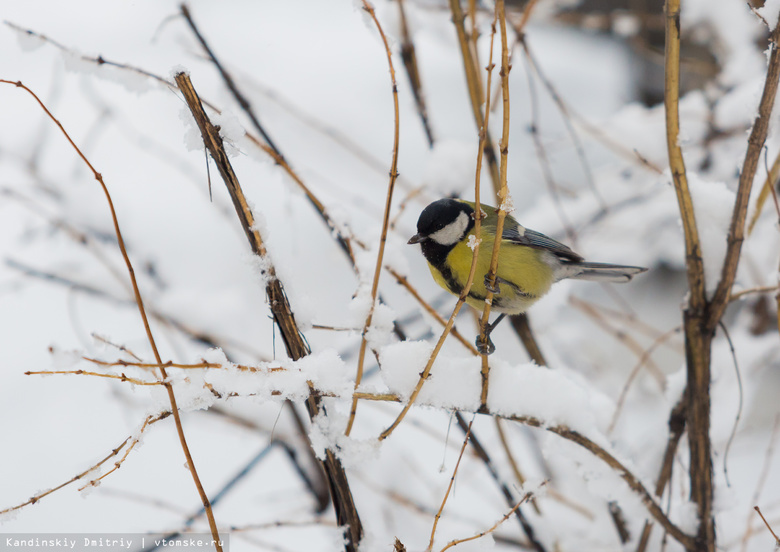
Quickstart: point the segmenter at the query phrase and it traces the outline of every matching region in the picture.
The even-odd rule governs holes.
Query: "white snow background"
[[[479,406],[479,361],[453,338],[448,339],[418,402],[392,436],[380,444],[375,439],[401,412],[398,404],[361,400],[351,438],[343,437],[380,233],[394,136],[391,85],[383,44],[356,1],[189,2],[193,18],[295,171],[337,220],[368,246],[356,252],[359,278],[297,184],[241,134],[253,128],[180,15],[177,2],[79,2],[6,2],[3,20],[47,36],[69,51],[0,25],[0,78],[23,83],[35,91],[106,180],[148,310],[165,317],[152,322],[163,359],[185,363],[224,362],[224,370],[170,370],[190,449],[206,491],[211,497],[275,438],[306,455],[284,399],[291,398],[303,417],[308,380],[334,396],[309,435],[316,451],[337,446],[366,532],[361,551],[390,550],[396,536],[411,550],[424,550],[463,441],[450,409]],[[548,426],[568,425],[609,450],[652,490],[666,442],[668,415],[684,387],[683,342],[677,328],[686,291],[682,231],[670,174],[651,171],[639,158],[667,167],[663,108],[638,104],[633,53],[624,40],[556,23],[549,5],[532,17],[526,38],[545,73],[572,108],[623,150],[617,151],[576,123],[605,213],[590,187],[571,135],[537,75],[532,81],[539,104],[535,120],[559,187],[565,222],[546,186],[529,129],[534,116],[522,49],[513,50],[509,184],[518,221],[567,243],[590,260],[650,267],[630,285],[605,287],[585,282],[561,282],[529,312],[532,325],[550,368],[533,366],[508,322],[495,331],[489,406],[496,414],[535,417]],[[26,371],[82,369],[152,379],[152,372],[130,368],[99,368],[79,357],[133,360],[106,340],[153,362],[115,238],[105,198],[89,170],[28,93],[4,84],[0,94],[0,511],[67,481],[101,460],[129,436],[138,436],[144,419],[169,407],[164,390],[78,375],[27,376]],[[378,17],[391,41],[401,108],[399,172],[385,257],[446,319],[456,301],[434,285],[418,247],[406,245],[422,207],[435,198],[455,193],[472,199],[478,137],[469,106],[460,54],[449,12],[437,2],[406,2],[436,147],[428,148],[399,53],[397,3],[376,1]],[[732,354],[721,332],[713,348],[712,425],[718,542],[721,550],[770,550],[774,544],[752,509],[757,504],[780,530],[780,456],[771,454],[780,408],[777,324],[773,294],[748,295],[730,307],[725,318],[740,368],[743,408],[726,466],[724,453],[741,403]],[[762,22],[742,2],[693,0],[684,2],[683,29],[698,29],[701,40],[717,37],[722,74],[705,89],[688,93],[681,101],[682,142],[703,244],[709,290],[718,276],[735,189],[766,68]],[[549,432],[503,421],[507,442],[528,481],[520,488],[491,416],[477,416],[473,427],[499,474],[519,500],[525,491],[539,492],[538,509],[522,508],[547,550],[608,551],[633,550],[648,514],[617,473],[583,449]],[[149,427],[121,467],[93,489],[77,491],[93,474],[1,519],[0,533],[177,531],[201,506],[170,417]],[[282,447],[276,447],[213,507],[217,523],[231,534],[231,551],[332,551],[344,549],[332,509],[316,514],[316,503]],[[199,94],[225,111],[216,121],[235,149],[231,159],[313,355],[297,363],[289,361],[265,300],[264,283],[213,163],[210,202],[205,156],[181,96],[153,80],[122,69],[82,61],[81,55],[118,61],[170,79],[175,68],[186,67]],[[362,391],[409,395],[442,329],[386,271],[379,282],[384,305],[375,312]],[[483,462],[468,447],[437,530],[434,549],[488,529],[510,509]],[[735,290],[778,284],[778,218],[770,203],[745,244]],[[696,527],[688,497],[685,436],[663,504],[682,529]],[[492,535],[458,546],[456,550],[514,550],[526,538],[512,517]],[[622,547],[607,502],[619,503],[633,541]],[[464,307],[456,326],[470,342],[476,333],[473,313]],[[780,145],[774,114],[767,144],[770,164]],[[490,19],[483,16],[480,61],[487,64]],[[492,204],[489,175],[483,171],[481,200]],[[622,399],[627,380],[643,356],[648,358]],[[768,328],[754,328],[763,306],[768,306]],[[660,550],[662,531],[656,526],[649,550]],[[500,137],[500,111],[492,115],[491,133]],[[405,330],[406,343],[391,332],[393,320]],[[761,160],[754,198],[767,175]],[[202,515],[191,527],[205,533],[209,526]],[[567,224],[576,230],[576,243],[564,231]],[[218,350],[192,338],[205,335]],[[665,550],[683,549],[670,538]],[[250,373],[231,363],[255,366]]]

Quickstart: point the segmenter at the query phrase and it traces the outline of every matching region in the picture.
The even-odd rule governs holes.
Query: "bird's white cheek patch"
[[[430,238],[437,243],[443,245],[453,245],[462,239],[469,224],[469,217],[465,212],[461,212],[453,222],[434,233],[430,234]]]

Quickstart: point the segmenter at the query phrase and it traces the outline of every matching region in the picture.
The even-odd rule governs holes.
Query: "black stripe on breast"
[[[442,264],[435,267],[441,274],[447,284],[448,289],[453,293],[459,296],[463,289],[462,285],[459,283],[448,266],[446,264]]]

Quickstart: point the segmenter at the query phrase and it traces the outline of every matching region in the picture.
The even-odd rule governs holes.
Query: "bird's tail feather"
[[[565,263],[567,275],[564,277],[601,282],[628,282],[637,274],[647,271],[647,268],[632,266],[617,265],[604,263],[586,262],[572,262]]]

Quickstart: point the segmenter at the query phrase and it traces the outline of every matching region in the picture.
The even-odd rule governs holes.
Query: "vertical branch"
[[[288,354],[294,361],[309,355],[310,351],[298,328],[282,285],[275,275],[275,269],[266,256],[267,252],[262,237],[255,227],[254,218],[226,153],[219,133],[210,121],[188,76],[184,73],[177,73],[175,79],[200,129],[205,145],[217,166],[230,195],[242,226],[254,253],[267,258],[263,274],[267,280],[266,291],[273,318],[279,329]],[[342,464],[331,450],[327,449],[322,463],[327,476],[338,524],[346,529],[345,548],[346,552],[357,552],[362,535],[362,526]],[[306,402],[310,417],[314,418],[320,411],[320,397],[312,393]]]
[[[505,7],[503,0],[498,0],[495,7],[501,30],[501,69],[499,74],[501,78],[502,94],[503,130],[500,145],[500,153],[501,157],[499,181],[500,185],[498,192],[499,204],[497,215],[496,232],[489,269],[485,278],[490,284],[486,290],[485,304],[480,323],[481,328],[479,340],[483,343],[487,343],[487,329],[493,297],[493,293],[490,288],[495,288],[499,254],[504,222],[507,212],[511,207],[507,201],[508,192],[507,187],[507,163],[510,115],[508,74],[511,68],[508,59],[508,46]],[[487,355],[482,353],[482,382],[481,405],[486,408],[487,401],[489,365]]]
[[[727,249],[719,283],[712,300],[707,324],[709,328],[715,328],[719,322],[727,305],[738,267],[745,230],[745,225],[748,203],[760,157],[767,136],[770,119],[778,89],[778,82],[780,78],[780,49],[777,44],[780,37],[780,23],[772,32],[769,39],[770,56],[765,83],[758,110],[758,114],[748,139],[748,146],[740,176],[737,194],[727,239]]]
[[[487,124],[490,112],[489,105],[490,101],[488,97],[483,125],[480,129],[479,135],[480,139],[477,157],[475,180],[475,219],[474,234],[477,238],[474,243],[470,270],[466,283],[446,324],[407,403],[392,424],[379,435],[379,441],[386,439],[401,422],[415,401],[424,383],[429,376],[436,358],[453,327],[454,321],[470,292],[476,271],[481,238],[481,224],[480,189],[482,164],[484,151],[488,151],[485,146],[487,142]],[[493,67],[492,61],[493,41],[495,34],[495,20],[494,20],[491,37],[490,62],[487,68],[488,74],[486,86],[490,87]]]
[[[692,202],[687,179],[686,170],[679,141],[680,128],[679,113],[680,55],[680,0],[666,0],[666,33],[664,99],[666,122],[666,134],[669,163],[677,196],[684,231],[687,275],[690,291],[689,308],[697,313],[702,312],[706,304],[704,274],[700,243]]]
[[[689,298],[683,314],[685,337],[687,380],[685,396],[690,456],[689,474],[691,500],[696,504],[699,521],[695,550],[703,552],[713,552],[715,544],[715,529],[712,509],[713,487],[710,433],[710,366],[711,344],[714,332],[705,328],[707,302],[705,292],[705,280],[700,242],[679,139],[680,26],[680,0],[666,0],[665,82],[664,95],[668,155],[684,231]]]
[[[465,17],[460,4],[460,0],[450,0],[450,5],[461,51],[473,115],[478,129],[484,129],[485,137],[483,146],[484,152],[487,158],[495,193],[498,194],[500,187],[500,180],[498,164],[492,140],[485,124],[485,119],[480,108],[484,102],[484,98],[480,84],[478,64],[468,40],[464,22]],[[476,29],[471,32],[476,33]]]
[[[368,12],[377,27],[385,47],[392,84],[392,90],[394,106],[394,139],[389,181],[384,212],[382,229],[372,285],[371,294],[371,306],[362,332],[357,371],[354,387],[356,392],[362,380],[367,344],[366,335],[371,326],[378,290],[379,277],[382,271],[383,257],[388,231],[390,211],[394,187],[398,175],[397,168],[399,149],[399,136],[400,118],[397,86],[391,52],[385,35],[372,6],[367,0],[363,0],[364,10]],[[358,398],[353,398],[347,426],[345,432],[346,436],[350,434],[354,421],[358,402]]]

